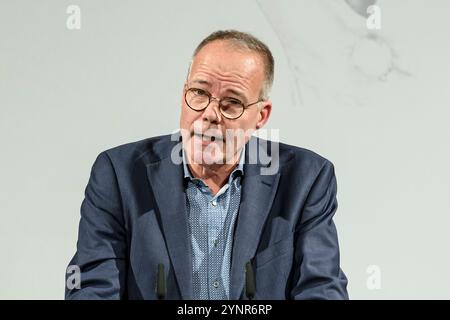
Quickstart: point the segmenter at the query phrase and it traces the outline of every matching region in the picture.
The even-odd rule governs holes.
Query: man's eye
[[[229,107],[240,106],[242,104],[241,101],[240,101],[236,99],[230,98],[226,98],[228,99],[224,99],[222,103],[225,106]]]
[[[192,91],[197,95],[201,96],[206,95],[207,95],[206,91],[201,89],[193,89]]]

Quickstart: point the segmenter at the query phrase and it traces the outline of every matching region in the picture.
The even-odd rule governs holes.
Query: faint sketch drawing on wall
[[[259,0],[258,5],[276,34],[285,53],[292,77],[295,92],[293,103],[297,106],[329,103],[327,104],[350,106],[369,106],[374,91],[379,92],[383,84],[388,81],[392,74],[403,77],[412,75],[404,67],[400,67],[399,56],[390,41],[388,31],[380,30],[369,30],[366,25],[366,19],[371,11],[366,8],[379,3],[375,0],[345,0],[341,1],[319,0],[314,2],[303,0],[294,2],[290,1],[279,1],[275,2]]]

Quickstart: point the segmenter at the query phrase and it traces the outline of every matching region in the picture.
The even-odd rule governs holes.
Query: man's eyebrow
[[[192,83],[200,84],[205,85],[211,86],[210,82],[206,80],[200,79],[195,79],[191,81],[193,82]]]
[[[242,99],[240,100],[245,100],[246,98],[244,94],[239,91],[237,91],[233,89],[227,89],[226,91],[234,95],[239,97],[240,98]]]
[[[246,99],[245,95],[241,92],[230,88],[231,89],[227,89],[226,92],[236,96],[240,98],[242,101],[246,100]],[[202,79],[194,79],[190,82],[193,84],[198,84],[205,85],[210,87],[211,85],[211,84],[208,80]]]

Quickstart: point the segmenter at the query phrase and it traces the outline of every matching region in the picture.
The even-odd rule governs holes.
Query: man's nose
[[[203,112],[203,119],[208,121],[212,123],[217,123],[221,122],[221,114],[219,108],[219,101],[216,99],[212,99],[210,103],[207,107]]]

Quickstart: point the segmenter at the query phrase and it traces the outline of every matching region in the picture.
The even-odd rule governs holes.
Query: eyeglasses
[[[255,102],[245,105],[239,100],[231,97],[227,97],[220,99],[214,97],[207,91],[202,89],[196,88],[187,88],[185,92],[185,101],[188,106],[192,109],[196,111],[201,111],[207,108],[212,100],[217,100],[219,104],[219,109],[222,115],[227,118],[232,120],[237,119],[242,116],[242,115],[247,108],[265,100],[261,99]]]

